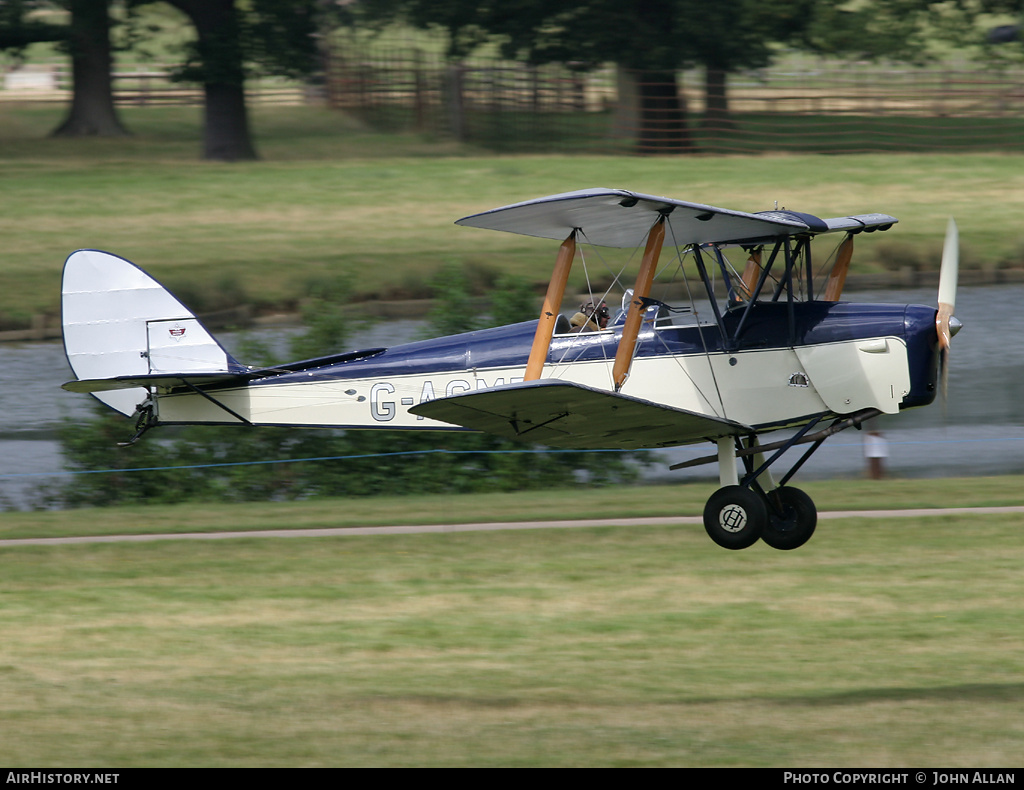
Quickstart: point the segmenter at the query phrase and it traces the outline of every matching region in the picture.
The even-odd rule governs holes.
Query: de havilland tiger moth
[[[563,449],[636,450],[709,442],[714,452],[675,467],[717,462],[721,487],[710,496],[704,511],[704,526],[714,542],[728,549],[744,549],[759,540],[784,551],[803,545],[814,532],[818,514],[809,496],[787,483],[826,438],[873,417],[931,404],[946,379],[951,338],[961,326],[953,316],[958,270],[957,229],[950,219],[942,258],[937,305],[860,304],[840,300],[857,235],[889,230],[898,219],[878,213],[828,218],[782,209],[749,213],[617,189],[594,188],[542,197],[465,217],[455,224],[560,241],[539,319],[430,340],[355,351],[268,368],[247,367],[232,357],[181,302],[135,264],[107,252],[80,249],[69,256],[63,271],[62,316],[65,350],[76,379],[63,388],[90,395],[136,421],[136,439],[153,425],[210,423],[367,429],[471,430]],[[562,309],[572,266],[605,262],[606,247],[639,252],[639,271],[627,286],[615,271],[608,291],[591,295],[580,311]],[[798,446],[803,451],[787,471],[777,476],[779,459]],[[614,301],[622,289],[622,309],[609,316],[606,300]],[[762,443],[767,432],[784,438]]]

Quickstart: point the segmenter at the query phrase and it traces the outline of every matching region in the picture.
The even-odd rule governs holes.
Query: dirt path
[[[635,526],[689,524],[702,524],[700,516],[601,519],[558,521],[504,522],[440,525],[359,527],[311,529],[213,532],[209,533],[166,533],[160,534],[8,539],[0,540],[0,548],[32,545],[64,545],[80,543],[141,542],[164,540],[217,540],[247,538],[335,537],[427,533],[566,528],[612,526]],[[1024,506],[998,507],[849,511],[831,511],[818,513],[820,520],[847,518],[898,518],[972,514],[982,515],[1012,513],[1024,513]]]

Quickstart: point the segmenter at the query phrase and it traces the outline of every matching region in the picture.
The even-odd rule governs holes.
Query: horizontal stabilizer
[[[570,449],[649,449],[681,445],[727,436],[752,433],[752,428],[738,423],[556,379],[544,379],[497,387],[425,402],[410,408],[412,414],[508,438]]]
[[[245,384],[253,378],[248,374],[200,373],[185,373],[177,375],[169,374],[157,374],[141,376],[127,376],[102,379],[84,379],[69,381],[61,386],[65,391],[89,394],[142,387],[153,387],[168,388],[192,385],[203,388],[234,383]]]

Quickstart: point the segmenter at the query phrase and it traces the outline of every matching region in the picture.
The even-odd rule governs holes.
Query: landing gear
[[[150,397],[142,403],[138,404],[137,409],[134,415],[136,417],[135,434],[128,440],[124,442],[118,442],[118,447],[128,447],[133,445],[140,439],[143,434],[157,423],[154,402]]]
[[[744,549],[754,544],[759,538],[773,548],[780,550],[792,550],[806,543],[814,533],[818,514],[813,502],[807,494],[797,488],[781,487],[766,494],[738,485],[730,485],[719,489],[709,499],[704,510],[703,520],[707,533],[716,544],[730,550]]]
[[[870,407],[837,419],[827,428],[810,433],[828,413],[819,413],[787,440],[760,445],[756,434],[743,437],[724,436],[716,438],[717,454],[672,465],[669,469],[680,469],[718,461],[721,488],[707,501],[704,512],[704,523],[709,536],[720,546],[733,550],[749,547],[760,537],[771,547],[781,550],[793,550],[807,542],[816,529],[817,513],[812,500],[801,490],[788,487],[787,483],[828,437],[852,427],[859,427],[861,423],[882,413]],[[769,469],[785,452],[799,443],[812,445],[776,483]],[[740,479],[737,464],[741,460],[746,474]],[[776,451],[769,457],[765,458],[766,451]]]

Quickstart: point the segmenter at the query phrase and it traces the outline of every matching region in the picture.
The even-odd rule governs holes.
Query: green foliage
[[[428,325],[423,336],[428,337],[442,336],[477,330],[485,327],[484,317],[474,311],[467,272],[460,264],[448,263],[433,278],[430,283],[434,298],[434,304],[428,316]]]
[[[870,0],[863,3],[818,3],[812,20],[805,34],[804,44],[809,50],[856,59],[870,59],[887,58],[919,63],[928,58],[926,42],[928,38],[926,24],[929,3],[922,0]]]
[[[250,303],[250,298],[246,291],[244,284],[238,276],[229,272],[216,274],[212,281],[201,283],[194,279],[174,276],[167,280],[168,288],[181,303],[188,305],[193,312],[198,314],[209,313],[241,307]]]
[[[41,42],[58,42],[66,39],[68,32],[65,26],[53,24],[34,15],[33,12],[38,10],[42,4],[31,0],[8,0],[0,3],[0,51],[8,51],[19,57],[26,46]]]
[[[310,359],[335,353],[344,347],[352,324],[350,317],[345,313],[346,302],[350,292],[346,280],[339,278],[331,280],[319,280],[311,283],[309,296],[302,307],[302,315],[305,331],[293,338],[290,344],[291,356],[295,359]]]
[[[497,276],[490,269],[447,263],[429,280],[433,298],[433,306],[428,314],[428,322],[423,334],[424,338],[443,336],[536,319],[540,308],[540,299],[535,293],[531,281],[523,276],[507,273]],[[480,306],[483,298],[475,298],[478,293],[484,294],[490,306],[485,312]]]
[[[247,72],[279,75],[294,78],[306,76],[316,68],[316,3],[311,0],[255,0],[241,5],[230,0],[196,2],[192,0],[167,0],[171,5],[188,15],[196,25],[200,37],[184,44],[187,61],[177,74],[180,80],[231,85],[243,82]]]
[[[540,301],[529,281],[523,277],[511,274],[506,274],[498,279],[493,293],[491,297],[491,314],[493,322],[498,325],[508,324],[532,319],[537,316],[540,308]]]
[[[991,41],[988,34],[997,24],[1020,23],[1024,14],[1024,5],[1018,0],[862,0],[858,2],[834,3],[816,2],[811,20],[804,33],[801,45],[813,51],[859,59],[888,59],[921,64],[942,57],[948,58],[950,49],[996,66],[1021,61],[1024,55],[1019,39],[1001,44]]]
[[[449,58],[461,58],[495,37],[502,42],[503,53],[508,57],[521,57],[532,63],[571,62],[582,68],[610,61],[636,69],[670,70],[698,63],[731,70],[764,66],[772,56],[771,44],[796,39],[813,15],[815,0],[720,0],[714,4],[699,0],[645,0],[629,4],[614,0],[579,0],[554,4],[537,0],[509,0],[505,2],[475,2],[471,0],[407,0],[384,5],[394,15],[400,10],[408,21],[421,28],[439,28],[447,33]]]
[[[476,493],[574,486],[582,480],[594,486],[633,481],[637,471],[617,453],[554,453],[481,434],[274,428],[269,427],[199,426],[171,429],[167,437],[151,433],[129,448],[116,446],[129,435],[124,419],[106,410],[90,420],[65,423],[59,431],[68,470],[73,471],[59,492],[40,492],[36,506],[77,506],[195,501],[237,502],[304,499],[320,496],[365,496],[422,493]]]

